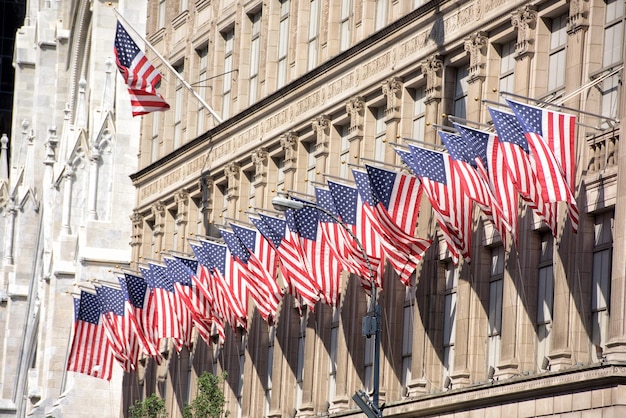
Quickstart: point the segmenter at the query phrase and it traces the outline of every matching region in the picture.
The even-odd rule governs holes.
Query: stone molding
[[[483,31],[478,31],[466,37],[465,40],[464,47],[465,51],[469,53],[470,60],[469,71],[469,77],[468,82],[472,83],[479,80],[483,81],[487,75],[485,71],[486,65],[488,38],[487,33]]]
[[[425,95],[426,93],[425,103],[430,104],[431,102],[441,100],[443,62],[442,58],[437,54],[428,57],[421,64],[421,68],[422,72],[426,78],[426,86]]]
[[[527,57],[533,57],[535,50],[535,31],[538,14],[535,6],[531,5],[526,5],[512,12],[511,22],[513,26],[517,28],[517,41],[515,45],[516,56],[515,57],[516,60],[521,60]]]

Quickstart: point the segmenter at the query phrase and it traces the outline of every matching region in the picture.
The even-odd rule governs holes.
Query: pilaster
[[[320,115],[312,121],[312,128],[316,135],[317,140],[316,142],[314,155],[316,159],[316,179],[306,179],[309,181],[319,181],[320,170],[326,171],[327,158],[329,154],[330,144],[330,134],[331,120],[329,115]]]
[[[487,33],[483,31],[478,31],[466,37],[464,47],[470,58],[470,64],[469,68],[467,109],[466,116],[467,119],[477,121],[481,120],[480,115],[482,103],[473,99],[482,97],[482,91],[486,76],[487,52],[488,40]]]
[[[268,152],[266,148],[258,148],[252,152],[251,156],[252,162],[255,168],[254,175],[253,184],[255,191],[255,205],[259,207],[265,207],[264,202],[268,173]]]
[[[387,105],[385,110],[386,136],[385,140],[387,143],[395,141],[398,136],[398,126],[400,122],[401,114],[401,103],[403,84],[401,78],[393,76],[382,82],[382,91],[387,101]],[[394,161],[396,154],[392,147],[388,146],[385,149],[384,161],[390,163]],[[375,156],[377,159],[383,156]]]
[[[236,209],[240,195],[240,182],[241,168],[239,164],[235,162],[233,162],[225,166],[224,172],[227,179],[227,194],[226,198],[228,202],[228,207],[227,216],[233,218],[235,217]]]
[[[435,124],[440,122],[440,110],[442,95],[443,79],[442,81],[443,65],[443,59],[437,54],[428,57],[421,64],[421,69],[426,79],[426,83],[425,98],[424,102],[426,106],[425,115],[426,124]],[[436,133],[435,130],[427,129],[424,133],[424,142],[437,143]]]
[[[298,134],[294,131],[290,131],[281,135],[279,142],[284,154],[283,173],[284,171],[284,190],[292,190],[294,186],[294,177],[297,167],[297,148]]]
[[[516,54],[515,59],[520,60],[526,57],[533,57],[535,50],[535,32],[537,20],[537,13],[536,6],[532,5],[525,5],[512,12],[512,17],[511,22],[513,26],[517,28],[517,41],[515,47]]]

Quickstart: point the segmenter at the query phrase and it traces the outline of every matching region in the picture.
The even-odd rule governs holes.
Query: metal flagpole
[[[145,44],[165,65],[179,80],[189,91],[216,120],[219,124],[223,121],[211,107],[206,103],[204,99],[197,94],[193,89],[173,67],[134,27],[133,27],[131,23],[122,16],[116,8],[112,8],[115,14],[124,23],[125,27],[129,27]]]

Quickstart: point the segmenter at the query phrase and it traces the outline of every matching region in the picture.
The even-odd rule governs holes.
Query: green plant
[[[196,398],[192,401],[190,405],[186,405],[183,411],[183,418],[216,418],[227,417],[230,411],[225,411],[224,408],[226,401],[221,386],[227,377],[227,373],[223,372],[220,377],[206,371],[198,378],[198,392]]]
[[[165,405],[165,401],[153,393],[143,401],[136,401],[135,404],[129,407],[129,414],[130,418],[166,418],[167,414]]]

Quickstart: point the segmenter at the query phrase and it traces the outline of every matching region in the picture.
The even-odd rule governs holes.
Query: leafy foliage
[[[165,400],[160,398],[154,393],[143,401],[136,401],[128,410],[130,418],[166,418],[167,414],[165,404]]]
[[[220,418],[229,416],[229,411],[225,411],[224,408],[226,401],[221,386],[227,377],[227,373],[224,371],[220,377],[206,371],[198,378],[198,392],[196,397],[191,403],[184,408],[183,413],[183,418]]]

